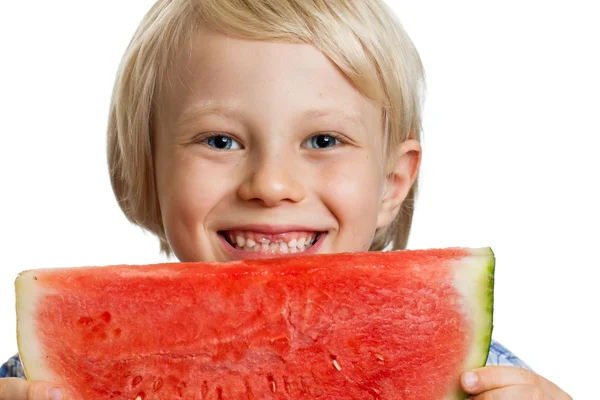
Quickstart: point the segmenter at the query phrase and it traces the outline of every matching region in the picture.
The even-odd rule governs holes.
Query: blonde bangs
[[[120,206],[129,220],[157,235],[163,252],[170,254],[170,248],[162,225],[156,191],[152,143],[152,120],[160,103],[160,93],[173,83],[176,61],[190,53],[191,39],[198,31],[207,29],[244,39],[312,44],[330,58],[360,92],[378,104],[382,109],[388,166],[393,163],[395,148],[408,138],[421,139],[421,107],[424,88],[424,74],[420,59],[411,41],[391,11],[381,0],[346,0],[340,1],[312,0],[159,0],[143,19],[125,54],[116,79],[109,117],[108,138],[108,159],[112,186]],[[377,233],[370,250],[382,250],[385,246],[400,250],[406,246],[412,218],[416,183],[395,221]]]

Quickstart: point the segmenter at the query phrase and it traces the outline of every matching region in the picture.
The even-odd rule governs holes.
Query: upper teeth
[[[236,241],[239,246],[242,247],[244,246],[246,242],[243,236],[236,236]]]
[[[245,250],[268,252],[289,253],[293,253],[305,251],[313,245],[317,235],[313,233],[306,236],[292,238],[288,241],[280,240],[272,241],[268,238],[262,237],[259,238],[255,235],[250,234],[246,235],[232,232],[227,235],[231,243],[237,248]]]

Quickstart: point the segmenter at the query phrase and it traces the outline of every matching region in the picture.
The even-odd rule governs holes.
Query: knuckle
[[[539,387],[538,386],[528,385],[526,391],[525,396],[524,398],[528,400],[543,400],[544,398],[544,394],[543,390]]]
[[[19,387],[18,383],[14,379],[8,378],[2,378],[0,381],[0,400],[19,400],[23,397],[19,395]]]
[[[46,399],[46,395],[47,387],[44,383],[40,382],[33,382],[27,386],[27,399],[30,400],[39,400]]]
[[[495,367],[487,367],[482,369],[478,372],[478,376],[480,380],[478,387],[480,386],[491,387],[495,387],[499,385],[503,376],[499,373],[499,369]]]
[[[519,372],[521,381],[526,384],[534,386],[539,386],[539,387],[543,386],[543,381],[541,377],[537,374],[529,370],[523,368],[519,368]]]
[[[32,384],[27,387],[27,400],[36,400],[41,399],[38,395],[38,391],[35,385]]]
[[[540,387],[543,385],[543,381],[541,377],[539,375],[532,373],[531,372],[532,378],[531,376],[531,381],[533,385]]]
[[[8,390],[6,382],[5,381],[4,383],[5,379],[0,379],[0,400],[8,399]]]

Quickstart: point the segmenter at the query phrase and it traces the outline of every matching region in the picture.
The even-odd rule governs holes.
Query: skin
[[[385,226],[393,220],[417,176],[421,150],[418,142],[409,139],[398,148],[390,170],[384,170],[382,121],[379,106],[362,96],[327,58],[310,45],[287,44],[239,40],[204,31],[194,43],[191,57],[180,63],[179,79],[164,96],[157,124],[155,147],[158,194],[167,238],[180,261],[226,261],[232,259],[216,232],[241,224],[260,224],[272,227],[295,225],[327,233],[318,250],[322,253],[367,251],[377,229]],[[473,371],[477,383],[467,386],[467,373],[461,375],[460,385],[477,400],[554,399],[572,399],[569,395],[544,378],[522,368],[489,366]],[[62,397],[50,397],[52,384],[45,382],[29,382],[18,379],[0,379],[0,400],[58,400]],[[220,150],[211,147],[206,135],[216,132],[235,139],[234,149]],[[343,141],[325,149],[311,147],[312,136],[333,133]],[[208,114],[189,113],[200,106],[212,108]]]
[[[555,384],[541,376],[523,368],[508,366],[489,366],[467,372],[461,375],[460,384],[464,391],[471,395],[470,399],[477,400],[508,400],[512,399],[535,400],[572,400],[572,397],[562,390]],[[468,380],[469,374],[474,374],[475,380]]]
[[[224,248],[217,232],[239,226],[258,224],[277,229],[288,226],[327,233],[318,251],[324,253],[368,250],[376,230],[391,222],[414,181],[418,170],[420,144],[410,139],[399,148],[397,165],[391,172],[383,169],[382,113],[378,105],[361,95],[331,61],[312,46],[240,40],[206,32],[195,41],[192,56],[183,62],[179,76],[182,84],[172,86],[166,94],[159,120],[155,146],[158,194],[163,222],[169,242],[180,261],[228,261],[233,258]],[[336,135],[340,143],[326,149],[314,148],[311,141],[316,136]],[[210,134],[231,140],[232,150],[219,150],[209,145]]]

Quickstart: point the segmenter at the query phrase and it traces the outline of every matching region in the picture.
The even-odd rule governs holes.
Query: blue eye
[[[237,150],[242,148],[239,142],[228,136],[222,135],[215,135],[205,139],[204,142],[209,146],[214,148],[218,150]]]
[[[318,149],[324,149],[328,148],[333,147],[341,143],[339,139],[334,136],[330,134],[317,134],[307,139],[308,145],[307,147]]]

